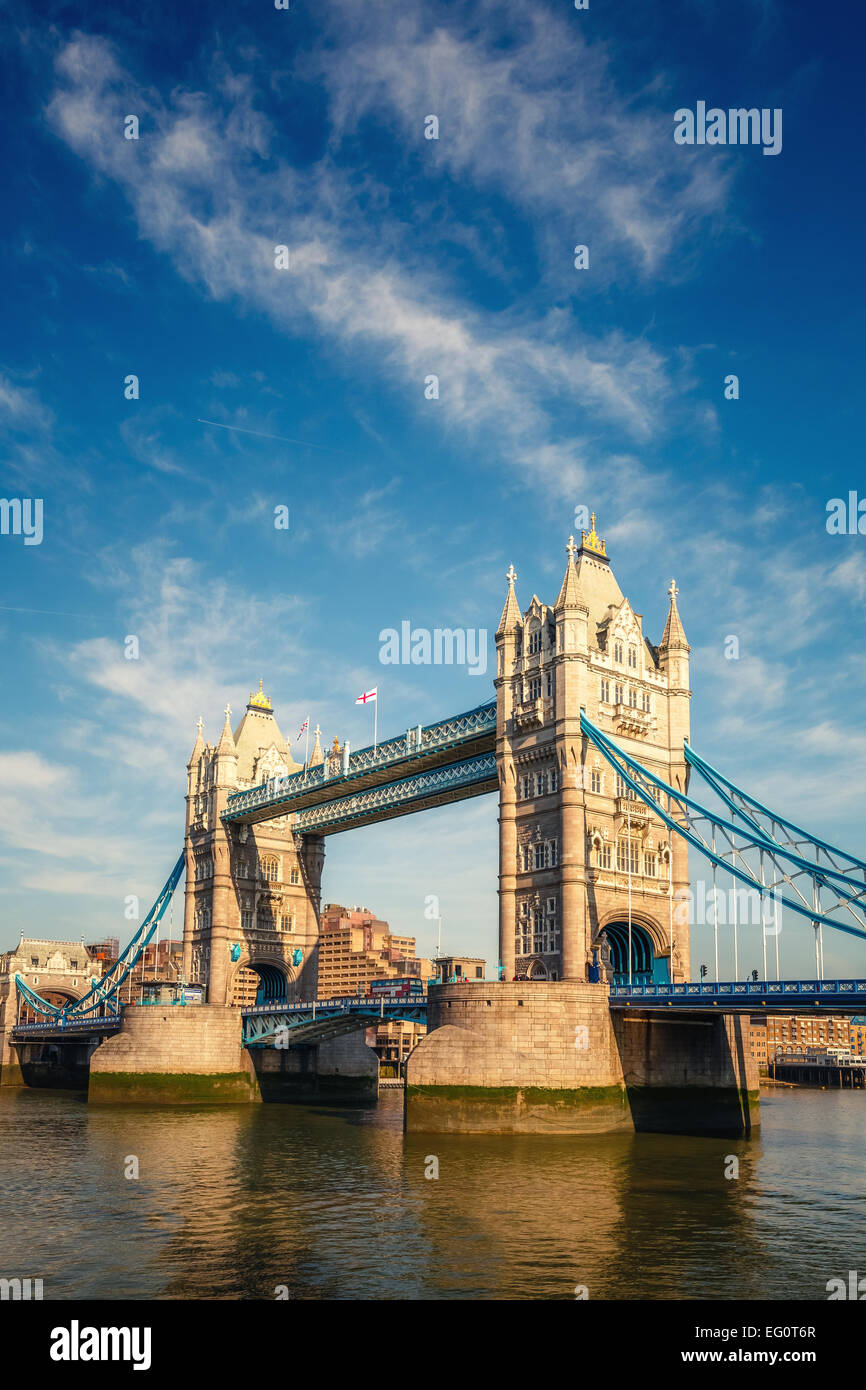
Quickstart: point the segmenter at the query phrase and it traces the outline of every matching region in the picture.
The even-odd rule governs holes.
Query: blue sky
[[[358,747],[369,739],[369,714],[352,704],[358,691],[378,683],[383,735],[479,703],[493,687],[452,667],[381,667],[377,633],[406,619],[425,627],[496,627],[511,561],[521,602],[556,597],[576,506],[594,507],[621,585],[658,641],[673,573],[692,650],[694,746],[788,816],[863,855],[866,537],[827,535],[827,500],[866,488],[855,402],[862,396],[861,18],[854,8],[765,3],[570,6],[563,0],[519,6],[335,0],[278,11],[262,3],[229,6],[15,5],[3,18],[3,98],[8,156],[0,223],[7,278],[0,355],[1,495],[44,499],[43,544],[1,536],[0,949],[28,934],[124,936],[123,897],[156,893],[180,846],[186,761],[200,713],[213,740],[227,699],[238,713],[262,675],[284,733],[294,738],[305,716]],[[431,948],[424,898],[439,895],[447,946],[496,959],[496,802],[490,797],[328,840],[324,898],[366,905]],[[675,146],[673,111],[696,104],[783,108],[783,148]],[[826,942],[827,970],[857,968],[860,947]],[[274,245],[290,246],[291,271],[274,271]],[[575,244],[590,246],[590,269],[573,269]],[[740,400],[724,400],[724,376],[739,375]],[[123,660],[125,635],[139,636],[140,660]],[[126,374],[140,377],[140,400],[123,399]],[[277,504],[290,506],[289,531],[272,527]],[[139,116],[140,140],[122,138],[126,115]],[[740,660],[724,659],[727,635],[739,637]],[[439,117],[439,140],[424,140],[427,115]],[[423,395],[429,373],[440,378],[439,400]],[[809,969],[793,939],[788,960]]]

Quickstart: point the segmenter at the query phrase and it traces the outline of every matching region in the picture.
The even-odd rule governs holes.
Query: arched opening
[[[61,1007],[74,1003],[81,996],[81,991],[55,987],[43,988],[34,984],[32,988],[48,1003]],[[45,1022],[45,1015],[34,1010],[22,996],[20,1000],[18,1019],[21,1024],[33,1022]]]
[[[247,1007],[279,1003],[286,1003],[288,998],[286,972],[274,962],[260,962],[250,961],[237,972],[237,977],[243,977],[248,981],[255,982],[255,998],[251,1000],[249,987],[244,991],[245,997],[239,999],[236,988],[234,1002]]]
[[[526,978],[530,980],[545,980],[549,978],[548,970],[543,961],[536,959],[530,962],[527,972]]]
[[[633,920],[631,927],[631,970],[629,970],[629,925],[627,920],[608,923],[599,935],[607,941],[615,984],[620,985],[631,983],[637,986],[669,982],[668,959],[655,955],[652,938],[647,928]]]

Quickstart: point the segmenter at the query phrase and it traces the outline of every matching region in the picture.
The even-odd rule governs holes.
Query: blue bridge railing
[[[614,984],[610,990],[611,1007],[626,1007],[630,1005],[695,1007],[720,1006],[749,1009],[766,1005],[805,1006],[829,1008],[854,1007],[866,1011],[866,980],[850,978],[771,981],[692,982],[645,984]]]

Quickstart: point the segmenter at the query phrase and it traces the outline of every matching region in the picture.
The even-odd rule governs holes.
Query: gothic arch
[[[284,956],[268,955],[258,951],[253,953],[244,953],[234,964],[228,984],[227,996],[230,1001],[234,994],[234,988],[239,972],[245,968],[251,970],[259,976],[262,1002],[285,1002],[288,996],[288,987],[296,981],[297,971]]]
[[[656,919],[646,912],[637,909],[632,911],[632,924],[639,926],[648,933],[655,956],[667,955],[670,946],[668,923],[660,924]],[[617,922],[627,922],[627,911],[620,907],[609,910],[601,919],[593,943],[595,945],[607,926]]]
[[[630,932],[627,914],[620,910],[607,913],[593,943],[594,963],[598,964],[598,957],[604,950],[604,957],[608,957],[616,983],[627,983],[630,977],[632,983],[666,983],[671,977],[671,963],[667,936],[656,921],[646,913],[632,911]]]

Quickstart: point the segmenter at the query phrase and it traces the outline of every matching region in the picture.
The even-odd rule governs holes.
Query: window
[[[599,769],[594,768],[591,770],[590,781],[590,790],[594,793],[601,793],[601,773]]]
[[[628,664],[630,668],[635,669],[637,668],[637,652],[634,646],[630,645],[628,649]]]
[[[70,961],[70,968],[74,970],[78,970],[78,963],[77,959]]]
[[[558,785],[558,773],[556,767],[552,767],[549,774],[550,784],[550,792],[556,792]]]
[[[522,867],[524,872],[530,871],[532,867],[532,861],[533,851],[531,845],[524,845],[522,853]]]
[[[623,647],[621,642],[616,642],[614,648],[614,659],[616,662],[621,664],[623,660]]]
[[[621,704],[623,699],[623,687],[621,683],[616,683],[614,689],[614,704]]]
[[[545,844],[542,842],[537,842],[534,847],[534,867],[537,871],[546,867],[545,860]]]
[[[242,930],[247,931],[252,930],[253,924],[253,916],[252,912],[248,910],[241,911],[241,926]]]
[[[260,862],[260,876],[267,881],[276,882],[279,877],[279,862],[277,858],[272,856],[264,857]]]
[[[642,696],[642,707],[644,711],[648,713],[651,712],[651,698],[649,692],[644,692]]]
[[[542,648],[542,633],[540,625],[535,625],[530,629],[529,642],[529,655],[540,653]]]
[[[541,772],[536,775],[536,795],[539,796],[546,795],[547,791],[547,776],[546,772]]]
[[[38,957],[31,957],[30,963],[33,968],[38,967],[39,963]]]
[[[605,842],[600,846],[599,853],[599,866],[608,870],[611,866],[611,847],[609,843]]]
[[[602,703],[608,703],[610,699],[610,683],[608,679],[601,679],[601,689],[600,698]]]
[[[522,780],[522,794],[524,799],[528,799],[532,797],[533,780],[531,775],[525,775]]]
[[[550,670],[546,676],[546,694],[549,699],[553,694],[553,674]]]
[[[639,848],[635,834],[629,834],[628,827],[624,827],[619,833],[617,840],[617,869],[623,872],[639,873]]]
[[[556,867],[558,863],[558,843],[555,839],[548,842],[547,851],[548,867]]]
[[[657,859],[655,851],[644,854],[644,872],[646,876],[655,877],[657,873]]]
[[[636,708],[638,704],[638,692],[633,686],[629,688],[629,707]]]
[[[300,874],[298,866],[296,865],[290,869],[290,884],[298,884],[300,881]]]
[[[541,677],[537,676],[530,679],[528,683],[528,697],[530,701],[541,699]]]

